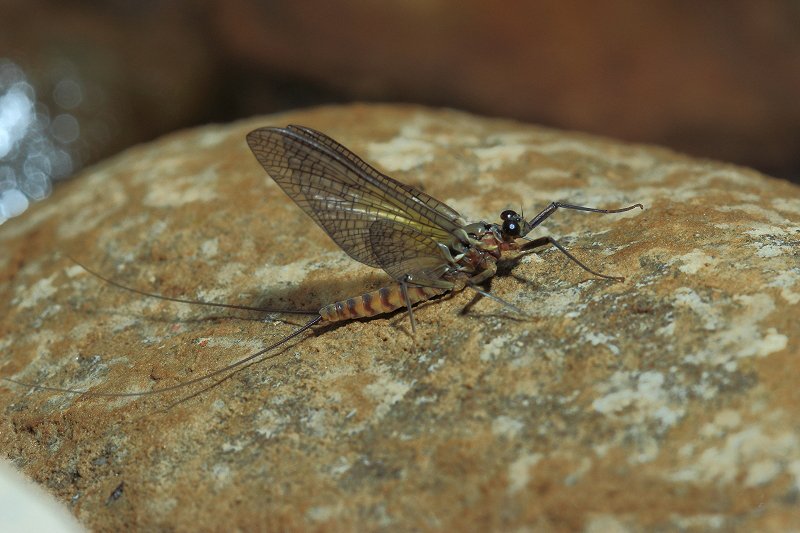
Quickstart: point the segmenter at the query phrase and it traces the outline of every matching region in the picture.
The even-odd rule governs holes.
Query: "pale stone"
[[[0,451],[67,506],[91,530],[223,530],[526,530],[785,529],[800,522],[798,506],[800,333],[799,188],[744,168],[688,158],[666,150],[419,107],[354,105],[302,111],[178,133],[108,159],[55,191],[53,197],[0,227],[0,375],[56,386],[107,391],[148,391],[196,378],[270,345],[307,319],[202,308],[149,299],[114,288],[83,271],[67,258],[67,253],[120,283],[177,297],[308,310],[388,283],[385,273],[350,260],[271,180],[251,155],[243,136],[257,126],[299,123],[321,129],[398,179],[447,202],[470,218],[497,222],[501,210],[523,208],[528,218],[555,199],[607,209],[642,202],[646,209],[613,216],[561,210],[547,220],[546,229],[589,266],[627,279],[621,284],[591,277],[552,248],[506,265],[490,284],[490,291],[528,313],[523,316],[468,291],[418,306],[416,338],[404,313],[317,328],[199,396],[164,412],[160,410],[197,388],[144,398],[100,398],[29,390],[3,382],[0,388]]]

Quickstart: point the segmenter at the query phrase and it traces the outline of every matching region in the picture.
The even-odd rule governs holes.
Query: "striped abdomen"
[[[393,311],[406,305],[400,284],[387,287],[356,297],[336,302],[325,306],[318,312],[324,320],[332,322],[350,319],[368,317]],[[408,296],[412,304],[429,299],[444,292],[443,289],[427,287],[407,286]]]

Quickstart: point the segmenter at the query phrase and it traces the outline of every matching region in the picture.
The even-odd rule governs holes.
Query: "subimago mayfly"
[[[531,239],[526,236],[559,208],[600,213],[620,213],[644,206],[638,204],[616,209],[604,209],[554,202],[528,221],[514,210],[502,211],[499,223],[467,222],[456,210],[427,194],[381,173],[352,152],[325,134],[304,126],[290,125],[284,128],[266,127],[254,130],[247,135],[247,143],[258,161],[282,190],[352,258],[369,266],[383,269],[393,280],[392,284],[374,291],[325,305],[306,323],[271,345],[215,371],[178,384],[148,391],[118,393],[85,391],[31,384],[7,378],[14,383],[39,389],[107,397],[143,396],[175,390],[218,376],[224,377],[179,401],[193,397],[229,378],[241,369],[271,356],[265,355],[319,324],[386,314],[403,307],[407,309],[413,333],[417,330],[412,306],[446,292],[468,288],[519,312],[516,307],[479,286],[496,274],[498,261],[503,253],[550,244],[587,272],[605,279],[620,280],[624,278],[601,274],[587,267],[550,236]],[[153,294],[124,286],[85,267],[88,271],[112,285],[144,295],[174,301],[232,308],[269,311],[252,307],[182,299]]]

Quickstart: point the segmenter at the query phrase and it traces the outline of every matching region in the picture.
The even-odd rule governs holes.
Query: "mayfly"
[[[624,279],[595,272],[577,259],[552,237],[528,238],[528,234],[560,208],[601,213],[619,213],[643,207],[641,203],[618,209],[604,209],[554,202],[528,221],[514,210],[502,211],[499,223],[468,222],[454,209],[423,192],[383,174],[333,139],[311,128],[292,125],[285,128],[265,127],[248,133],[247,143],[258,161],[282,190],[352,258],[369,266],[383,269],[393,280],[392,284],[374,291],[325,305],[306,323],[280,340],[257,352],[210,373],[175,385],[147,391],[123,393],[87,392],[94,396],[141,396],[165,392],[194,384],[216,376],[225,376],[185,400],[213,387],[266,354],[320,324],[385,314],[406,307],[413,332],[417,331],[412,305],[449,291],[459,291],[467,288],[516,310],[513,305],[482,289],[480,285],[496,274],[498,260],[504,252],[551,244],[581,268],[598,277],[615,280]],[[125,287],[89,270],[99,277],[115,285],[138,293],[174,301],[253,309],[248,307],[170,298]],[[14,382],[42,389],[76,393],[88,393],[83,391]]]

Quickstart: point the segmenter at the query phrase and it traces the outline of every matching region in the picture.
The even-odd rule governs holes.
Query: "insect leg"
[[[497,268],[497,264],[493,261],[488,263],[487,261],[486,268],[474,276],[473,276],[468,279],[468,283],[474,285],[479,284],[492,277],[496,274]]]
[[[458,265],[458,261],[459,261],[464,257],[465,253],[460,253],[455,257],[453,257],[450,251],[449,247],[442,243],[436,243],[440,251],[445,259],[449,265]]]
[[[465,286],[481,295],[497,302],[519,314],[524,316],[528,316],[524,311],[505,300],[487,291],[485,291],[477,286],[470,283]]]
[[[415,335],[416,331],[416,326],[414,317],[412,309],[412,304],[408,294],[408,283],[413,278],[407,274],[400,280],[400,284],[404,300],[406,304],[410,319],[412,330],[412,335]]]
[[[466,287],[468,287],[472,290],[507,307],[512,310],[522,315],[526,315],[526,313],[517,307],[501,298],[478,287],[479,284],[495,275],[497,268],[496,263],[492,262],[487,265],[487,268],[474,276],[467,279]]]
[[[637,207],[644,209],[643,205],[638,203],[630,206],[618,209],[601,209],[559,202],[553,202],[524,225],[521,233],[522,237],[539,225],[559,208],[601,213],[619,213],[631,210]]]
[[[624,281],[626,278],[619,276],[611,276],[602,274],[593,270],[579,260],[567,250],[560,243],[550,236],[544,236],[530,241],[525,247],[528,248],[533,248],[543,246],[547,244],[551,244],[581,268],[586,271],[598,277],[618,281]]]

